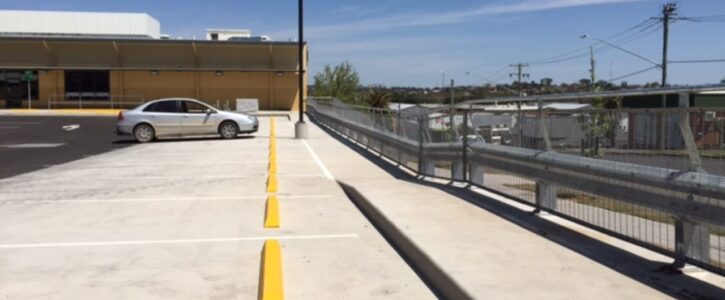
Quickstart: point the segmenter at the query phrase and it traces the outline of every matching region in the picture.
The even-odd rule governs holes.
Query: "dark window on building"
[[[0,70],[0,98],[8,101],[10,106],[18,106],[22,100],[28,100],[28,82],[23,80],[24,70]],[[35,76],[36,80],[30,82],[31,100],[38,100],[38,82],[37,78],[38,72],[33,70],[33,75]]]
[[[211,36],[211,40],[218,40],[218,34],[216,33],[212,33]]]
[[[109,71],[65,71],[65,83],[66,99],[71,100],[108,100],[110,96],[110,76]]]
[[[162,101],[154,103],[151,104],[144,109],[144,112],[155,112],[172,113],[176,113],[181,112],[178,101],[174,100],[170,100],[166,101]]]

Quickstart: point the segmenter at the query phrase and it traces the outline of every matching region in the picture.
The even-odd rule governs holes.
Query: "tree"
[[[351,102],[355,101],[355,94],[358,88],[359,82],[359,76],[357,72],[349,62],[345,61],[334,67],[334,68],[327,64],[322,71],[315,74],[314,79],[315,86],[314,91],[314,96],[324,96],[335,97],[345,102]]]
[[[364,100],[364,101],[368,106],[376,108],[382,108],[387,109],[391,101],[392,95],[386,91],[385,91],[384,87],[380,86],[372,86],[369,90]]]

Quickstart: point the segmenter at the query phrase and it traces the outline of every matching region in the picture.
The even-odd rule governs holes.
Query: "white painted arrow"
[[[70,125],[66,125],[62,127],[63,130],[68,131],[72,131],[80,128],[80,125],[78,124],[72,124]]]

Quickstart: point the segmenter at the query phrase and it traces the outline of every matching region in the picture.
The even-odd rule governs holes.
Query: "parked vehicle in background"
[[[235,138],[240,134],[248,134],[256,132],[259,124],[257,118],[241,113],[220,111],[198,100],[186,98],[166,98],[149,102],[139,106],[132,110],[119,113],[115,132],[119,135],[131,135],[139,142],[144,143],[159,138],[219,136],[225,139]]]

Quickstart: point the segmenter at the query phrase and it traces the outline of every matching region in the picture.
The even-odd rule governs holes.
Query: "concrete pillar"
[[[482,186],[484,185],[484,168],[482,165],[476,164],[471,164],[470,167],[471,168],[470,173],[470,181],[475,184]]]
[[[536,181],[536,202],[537,208],[544,208],[552,210],[556,210],[557,206],[557,189],[556,185],[547,182],[541,181]]]
[[[676,263],[679,267],[683,267],[685,258],[688,258],[708,264],[710,261],[710,227],[703,224],[685,220],[676,220],[675,225],[675,239]]]
[[[457,160],[452,162],[451,169],[451,177],[453,180],[462,181],[466,178],[464,178],[465,167],[462,160]]]

